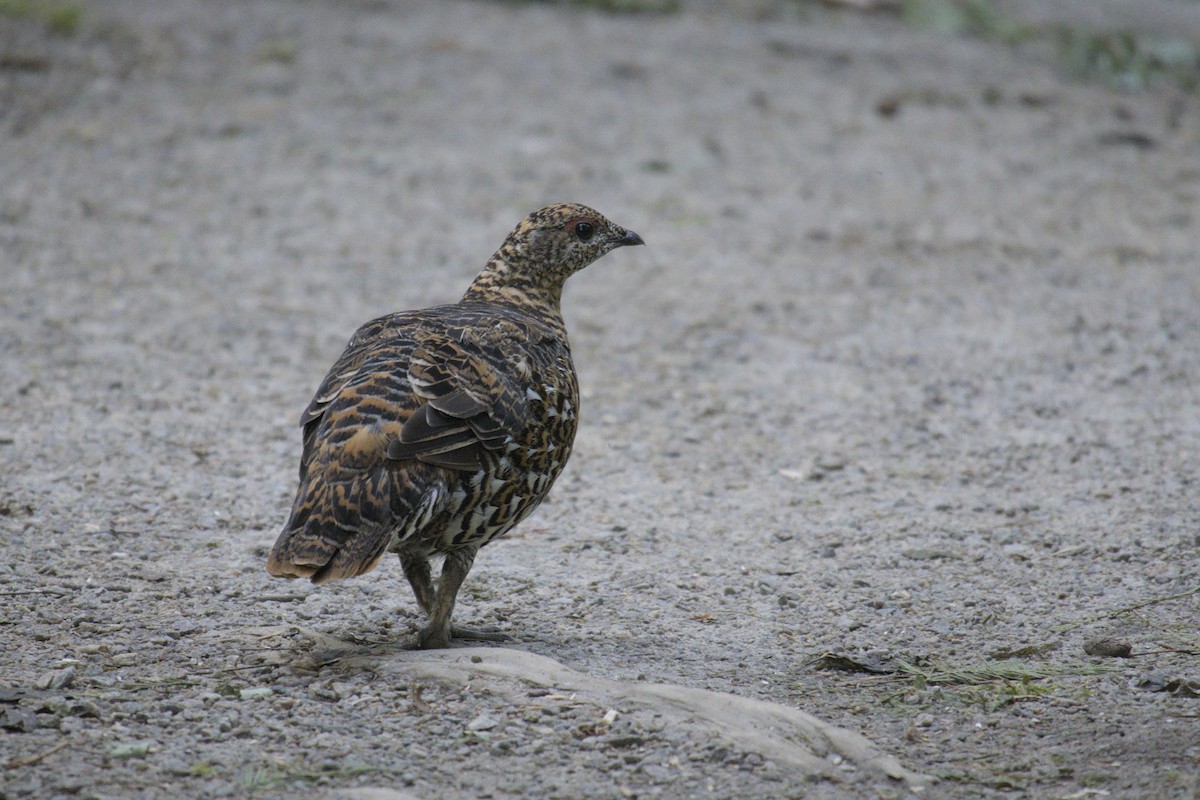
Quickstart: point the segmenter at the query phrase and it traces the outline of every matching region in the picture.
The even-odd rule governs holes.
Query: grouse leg
[[[422,611],[429,614],[434,598],[429,560],[422,555],[399,554],[404,574],[411,586],[418,604]]]
[[[418,600],[429,615],[429,621],[417,636],[417,648],[422,649],[448,648],[450,638],[483,641],[507,641],[510,637],[498,631],[454,625],[450,622],[458,592],[473,563],[477,551],[472,549],[455,550],[446,555],[436,592],[432,594],[432,603],[427,608],[422,601],[422,595],[429,597],[429,562],[423,558],[411,559],[402,558],[402,563]]]

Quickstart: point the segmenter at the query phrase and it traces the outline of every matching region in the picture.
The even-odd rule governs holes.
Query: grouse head
[[[560,203],[543,208],[528,215],[508,236],[469,290],[466,299],[497,295],[519,300],[558,302],[565,279],[617,247],[645,244],[639,235],[612,222],[593,209],[577,203]]]

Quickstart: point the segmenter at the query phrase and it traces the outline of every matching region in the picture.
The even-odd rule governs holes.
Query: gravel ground
[[[571,281],[565,304],[585,401],[575,457],[535,517],[482,553],[460,599],[457,619],[499,626],[523,649],[608,681],[676,684],[781,704],[866,736],[910,769],[938,778],[924,798],[1200,797],[1200,524],[1200,268],[1200,100],[1165,86],[1133,95],[1068,80],[1045,52],[922,34],[885,17],[796,12],[793,4],[697,4],[667,15],[607,15],[561,6],[479,3],[126,0],[85,3],[73,35],[33,17],[0,16],[0,433],[0,798],[45,797],[905,797],[916,790],[826,755],[841,779],[807,779],[733,735],[570,692],[497,679],[395,679],[385,668],[419,620],[398,565],[323,588],[269,580],[262,565],[290,504],[300,447],[297,415],[352,330],[375,314],[454,300],[511,227],[528,211],[558,199],[584,202],[643,235],[649,246],[607,258]],[[1088,656],[1083,644],[1104,636],[1128,641],[1134,658]],[[318,656],[331,636],[377,662]]]

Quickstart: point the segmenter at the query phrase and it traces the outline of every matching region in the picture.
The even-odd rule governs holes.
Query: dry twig
[[[70,739],[64,739],[53,746],[47,749],[23,758],[13,758],[4,764],[5,769],[12,770],[27,766],[31,766],[36,764],[48,757],[67,747],[70,743]]]

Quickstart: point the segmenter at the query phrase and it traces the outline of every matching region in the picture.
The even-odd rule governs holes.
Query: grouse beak
[[[635,231],[627,230],[622,237],[617,240],[614,244],[614,246],[621,246],[644,245],[644,240]]]

